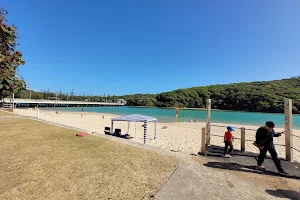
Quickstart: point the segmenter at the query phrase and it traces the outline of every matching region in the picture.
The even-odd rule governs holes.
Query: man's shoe
[[[278,173],[282,175],[289,175],[286,171],[282,170],[278,170]]]
[[[256,165],[258,166],[256,167],[258,170],[265,171],[265,167],[263,166]]]

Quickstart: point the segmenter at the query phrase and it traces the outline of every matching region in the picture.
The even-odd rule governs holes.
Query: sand
[[[205,123],[201,122],[191,123],[187,122],[171,123],[161,123],[157,122],[157,139],[154,141],[154,123],[149,123],[147,139],[147,145],[151,145],[163,148],[168,150],[181,152],[187,154],[196,154],[200,151],[201,139],[201,128],[205,126]],[[57,114],[53,111],[44,111],[40,111],[40,118],[49,121],[53,121],[54,115],[56,123],[86,130],[90,132],[95,132],[99,135],[104,135],[104,127],[111,127],[111,119],[117,115],[104,114],[102,113],[84,113],[82,118],[80,112],[60,112]],[[143,123],[136,122],[131,122],[129,130],[128,130],[128,122],[114,122],[114,128],[122,128],[122,134],[128,133],[134,138],[130,140],[140,143],[143,143],[143,137],[144,131],[142,127]],[[255,126],[234,124],[229,124],[237,129],[234,134],[236,138],[240,138],[241,134],[240,127],[246,127],[246,151],[250,152],[259,153],[258,149],[252,144],[255,138],[255,130],[259,127]],[[228,124],[212,123],[211,132],[211,145],[223,146],[223,135]],[[285,146],[284,146],[285,135],[274,139],[274,141],[279,157],[285,158]],[[299,137],[293,137],[293,146],[298,149],[300,149],[300,130],[293,129],[293,134]],[[26,116],[30,116],[30,109],[15,109],[15,113]],[[300,162],[300,152],[294,150],[293,160]],[[240,149],[240,140],[236,139],[234,142],[234,149]],[[32,116],[37,117],[37,111],[32,110]],[[284,128],[276,128],[276,132],[281,132]],[[163,130],[163,126],[167,126],[167,128]]]

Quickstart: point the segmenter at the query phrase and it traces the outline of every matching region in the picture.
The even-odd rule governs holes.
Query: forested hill
[[[285,98],[289,98],[293,100],[293,113],[300,113],[300,77],[287,79],[261,82],[239,83],[220,85],[213,85],[202,87],[196,87],[184,89],[180,89],[168,92],[164,92],[156,95],[143,94],[127,95],[119,97],[127,100],[127,104],[131,106],[146,106],[169,107],[173,107],[177,105],[181,107],[196,108],[201,108],[205,107],[205,100],[209,98],[212,99],[212,108],[215,109],[229,110],[244,111],[267,112],[272,112],[274,113],[283,112],[283,103]]]
[[[125,99],[128,106],[169,107],[177,106],[191,108],[204,108],[206,100],[208,98],[212,99],[212,108],[215,109],[245,111],[268,112],[278,113],[279,112],[283,112],[283,103],[285,98],[289,98],[293,100],[293,112],[300,114],[300,77],[296,77],[294,78],[272,81],[243,83],[238,83],[223,85],[214,85],[202,87],[196,87],[184,89],[180,89],[168,92],[164,92],[159,94],[139,94],[119,96],[100,96],[80,94],[82,95],[75,94],[73,90],[69,93],[64,93],[60,91],[56,94],[47,90],[39,92],[25,90],[14,95],[18,98],[49,99],[56,96],[61,100],[84,101],[102,101],[117,102],[118,99]]]

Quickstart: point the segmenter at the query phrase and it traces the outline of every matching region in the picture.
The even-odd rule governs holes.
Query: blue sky
[[[20,71],[30,88],[39,89],[61,90],[69,93],[73,88],[76,93],[83,93],[97,95],[105,93],[119,95],[137,93],[157,93],[174,89],[223,83],[279,79],[300,75],[300,27],[299,23],[300,15],[300,1],[296,0],[283,1],[275,0],[254,0],[250,1],[230,0],[223,1],[177,0],[89,0],[85,1],[73,0],[2,0],[1,5],[9,11],[8,20],[17,26],[20,36],[20,47],[27,65],[20,67]]]

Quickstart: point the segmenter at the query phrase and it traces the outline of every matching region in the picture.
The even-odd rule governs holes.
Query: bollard
[[[245,152],[245,129],[243,126],[241,129],[241,151],[244,152]]]
[[[37,117],[39,120],[39,110],[37,110]]]
[[[200,153],[203,155],[205,155],[206,151],[206,128],[204,127],[202,128],[201,141],[201,148]]]
[[[53,123],[55,123],[55,116],[53,116]]]

